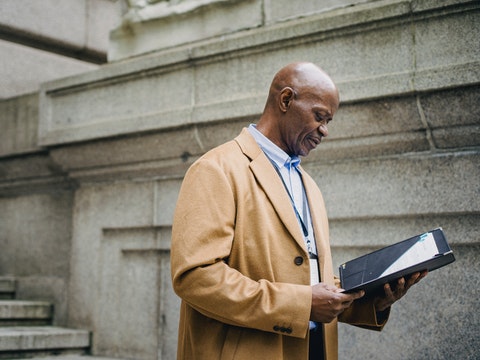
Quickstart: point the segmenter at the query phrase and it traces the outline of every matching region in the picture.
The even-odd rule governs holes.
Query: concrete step
[[[30,360],[123,360],[118,358],[103,357],[99,357],[87,355],[57,355],[59,356],[39,357],[30,358]]]
[[[86,354],[90,346],[90,335],[88,331],[84,330],[78,330],[49,326],[19,326],[15,327],[0,327],[0,359],[15,359],[28,358],[57,355],[81,355]]]
[[[53,307],[50,303],[41,301],[4,300],[0,300],[0,327],[9,326],[24,326],[47,325],[51,324],[51,322],[53,315]]]
[[[12,277],[4,276],[0,276],[0,299],[13,299],[15,296],[16,286],[15,279]]]

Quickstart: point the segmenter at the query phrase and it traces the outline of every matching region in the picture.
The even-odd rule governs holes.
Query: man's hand
[[[328,323],[335,319],[335,318],[347,308],[350,307],[354,300],[358,299],[364,295],[364,291],[346,294],[342,293],[342,289],[324,283],[320,283],[312,286],[312,305],[310,317],[310,320],[322,323]]]
[[[374,302],[375,308],[377,312],[382,312],[384,311],[406,294],[410,287],[417,283],[427,275],[429,271],[424,271],[412,274],[406,281],[403,277],[397,280],[397,283],[394,289],[388,283],[384,285],[384,296],[375,297]]]

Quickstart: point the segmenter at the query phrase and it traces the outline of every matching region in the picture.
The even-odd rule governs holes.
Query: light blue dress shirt
[[[307,201],[299,167],[301,161],[299,157],[295,155],[291,157],[270,140],[257,130],[255,124],[251,124],[248,129],[262,150],[277,169],[288,192],[291,199],[293,199],[294,207],[299,223],[299,225],[302,229],[302,221],[308,231],[308,235],[304,237],[307,249],[311,253],[316,255],[317,253],[315,244],[313,228],[308,203]]]

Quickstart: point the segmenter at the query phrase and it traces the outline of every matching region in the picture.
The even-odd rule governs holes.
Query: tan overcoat
[[[172,232],[171,267],[174,291],[182,298],[177,358],[187,360],[255,360],[308,359],[309,321],[311,303],[310,268],[303,236],[285,189],[276,171],[248,131],[244,129],[237,138],[210,151],[192,165],[185,176],[176,207]],[[335,285],[330,249],[327,217],[322,196],[313,179],[302,170],[302,175],[310,207],[319,257],[321,281]],[[382,328],[376,322],[372,304],[357,301],[353,307],[344,313],[347,321],[371,328]],[[326,360],[337,360],[337,321],[324,325]]]

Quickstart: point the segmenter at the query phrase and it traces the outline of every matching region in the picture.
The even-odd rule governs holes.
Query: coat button
[[[302,265],[304,260],[303,257],[299,256],[298,256],[296,257],[295,257],[294,261],[295,265],[299,266]]]

